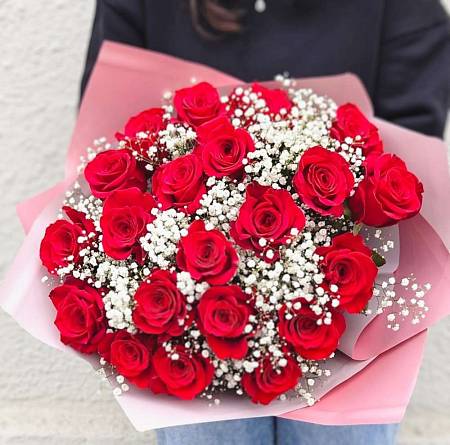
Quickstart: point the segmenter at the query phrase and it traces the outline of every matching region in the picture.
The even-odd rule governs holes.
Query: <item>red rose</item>
[[[320,247],[316,249],[316,253],[324,258],[321,261],[321,268],[325,276],[325,282],[327,286],[336,285],[338,289],[337,293],[340,297],[340,307],[345,310],[351,313],[359,313],[364,309],[372,296],[374,283],[378,271],[377,267],[372,259],[372,251],[365,245],[361,236],[346,233],[344,234],[335,236],[332,241],[332,245],[328,247]]]
[[[139,242],[139,240],[146,232],[146,226],[155,218],[150,212],[156,205],[152,196],[148,193],[142,193],[138,188],[130,188],[123,190],[118,190],[110,194],[104,203],[100,224],[103,234],[103,238],[102,242],[105,253],[112,258],[119,260],[123,260],[128,258],[132,253],[139,263],[141,262],[144,254]]]
[[[181,346],[176,346],[174,350],[168,353],[162,346],[156,351],[153,357],[153,364],[156,378],[160,378],[158,392],[166,393],[185,400],[190,400],[197,396],[210,385],[214,375],[214,368],[210,361],[199,354],[187,350]],[[155,381],[155,387],[157,386]]]
[[[392,225],[399,221],[413,217],[421,210],[422,202],[423,186],[416,176],[408,170],[404,162],[395,155],[386,153],[379,156],[375,155],[367,157],[365,164],[366,175],[364,180],[359,185],[354,196],[350,199],[349,204],[354,219],[370,226],[379,227]]]
[[[82,236],[82,229],[78,226],[66,220],[58,220],[48,226],[46,230],[40,246],[40,257],[43,265],[47,268],[50,273],[56,273],[59,268],[67,266],[71,262],[76,262],[78,261],[80,248],[78,242],[78,237]],[[68,257],[73,259],[70,262]]]
[[[150,108],[130,118],[126,124],[124,130],[124,135],[118,133],[117,135],[119,140],[123,139],[124,136],[132,138],[137,134],[141,132],[156,133],[160,131],[164,126],[164,119],[163,121],[164,110],[161,108]]]
[[[254,151],[254,143],[250,135],[246,130],[240,129],[235,129],[226,117],[219,117],[198,128],[197,133],[200,144],[199,150],[203,165],[203,169],[208,176],[214,176],[218,178],[228,176],[234,179],[242,178],[244,170],[243,160],[249,152]]]
[[[289,98],[288,94],[282,89],[270,89],[265,87],[257,83],[253,83],[252,88],[253,92],[261,94],[261,96],[265,101],[271,113],[277,114],[283,109],[289,112],[292,107],[292,103]]]
[[[345,330],[346,326],[345,320],[342,314],[335,310],[329,309],[331,315],[331,324],[327,324],[323,322],[325,317],[316,314],[302,297],[292,301],[293,308],[289,309],[284,304],[279,311],[279,322],[278,329],[280,334],[303,358],[313,360],[319,360],[328,358],[337,348],[340,338]],[[321,324],[316,323],[320,318]],[[298,309],[295,305],[301,305]],[[288,318],[285,317],[289,314]]]
[[[136,303],[136,307],[133,313],[133,320],[136,326],[142,331],[149,334],[161,334],[166,333],[172,336],[178,336],[185,330],[187,312],[184,295],[177,289],[176,275],[166,270],[156,270],[143,282],[140,285],[135,294],[134,299]]]
[[[332,137],[344,143],[346,137],[349,137],[353,139],[357,136],[361,137],[360,141],[354,141],[354,145],[361,146],[364,155],[366,156],[372,153],[379,153],[383,152],[383,144],[380,138],[377,127],[370,123],[358,108],[354,105],[349,103],[339,107],[337,111],[337,115],[330,132]]]
[[[112,191],[133,187],[137,187],[142,191],[146,191],[146,178],[144,169],[136,160],[136,159],[128,149],[123,149],[117,150],[113,149],[99,153],[92,161],[87,164],[84,174],[93,195],[98,198],[105,199]]]
[[[83,353],[88,354],[96,352],[98,344],[103,338],[107,330],[106,320],[102,298],[99,292],[82,281],[71,278],[68,278],[65,283],[53,289],[50,293],[50,298],[57,311],[56,319],[54,323],[60,332],[62,343],[70,346],[76,350]]]
[[[92,220],[87,218],[86,214],[80,211],[78,211],[68,206],[64,206],[62,209],[73,223],[82,229],[84,236],[95,233],[95,226]]]
[[[80,247],[83,243],[79,241],[79,237],[86,237],[88,234],[96,232],[92,221],[87,219],[85,214],[66,206],[63,209],[72,222],[65,220],[59,220],[48,226],[46,230],[40,246],[40,257],[43,265],[47,268],[50,273],[56,273],[58,268],[66,267],[70,262],[75,263],[79,260],[79,255]]]
[[[163,209],[175,208],[190,214],[195,212],[200,206],[200,200],[206,189],[202,164],[198,156],[194,154],[187,154],[160,166],[155,172],[153,176],[152,185],[153,192],[161,204]]]
[[[213,119],[224,112],[224,108],[217,90],[207,82],[202,82],[194,86],[177,90],[174,97],[174,106],[180,120],[184,121],[195,127],[200,125]]]
[[[351,172],[348,164],[342,156],[336,153],[319,146],[307,149],[300,159],[298,169],[293,179],[293,184],[302,201],[309,207],[322,215],[330,215],[338,217],[342,215],[344,211],[343,203],[349,197],[354,185],[354,178]]]
[[[302,374],[298,364],[291,357],[287,356],[287,366],[275,368],[271,361],[267,358],[261,361],[256,369],[251,373],[244,373],[242,380],[242,387],[251,398],[252,402],[267,405],[274,399],[292,389],[296,386]]]
[[[303,230],[305,223],[305,218],[303,212],[295,203],[288,191],[275,189],[267,186],[262,186],[255,182],[247,186],[245,201],[240,209],[238,217],[231,225],[231,235],[239,246],[253,251],[270,263],[278,258],[278,248],[290,238],[292,229]],[[268,255],[271,250],[274,256]]]
[[[249,334],[245,333],[245,328],[248,323],[249,317],[252,312],[252,306],[248,303],[249,297],[238,285],[229,285],[227,286],[214,286],[208,289],[202,296],[198,305],[199,325],[201,331],[205,336],[210,347],[219,359],[242,359],[246,356],[248,348],[247,341]]]
[[[125,126],[124,134],[117,132],[115,136],[121,143],[121,147],[128,149],[134,154],[138,153],[138,158],[143,158],[154,168],[165,160],[169,155],[168,151],[160,144],[158,144],[159,132],[165,128],[168,121],[163,118],[165,111],[161,108],[150,108],[130,118]],[[143,137],[139,134],[143,132],[147,134]]]
[[[237,270],[239,259],[237,254],[232,245],[220,231],[215,229],[206,231],[204,222],[200,220],[196,220],[190,225],[187,235],[181,238],[178,248],[177,257],[177,264],[180,269],[189,272],[193,279],[200,281],[205,281],[213,285],[226,283],[233,278]]]
[[[123,330],[112,333],[106,334],[98,347],[98,352],[100,356],[113,366],[114,366],[118,373],[140,388],[149,388],[153,375],[151,364],[151,354],[154,347],[154,338],[144,335],[133,335]]]

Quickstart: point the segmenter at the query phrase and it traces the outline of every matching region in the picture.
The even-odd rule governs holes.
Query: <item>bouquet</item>
[[[429,190],[401,157],[390,152],[376,125],[353,103],[336,104],[333,98],[279,75],[276,83],[241,85],[219,90],[204,80],[165,92],[156,108],[153,102],[123,123],[112,144],[102,137],[82,156],[76,177],[63,184],[64,195],[58,216],[40,232],[39,258],[46,273],[42,276],[53,310],[54,329],[63,344],[97,364],[98,372],[113,383],[116,397],[131,392],[166,401],[160,394],[182,399],[177,405],[199,397],[208,406],[233,404],[236,397],[261,405],[312,406],[323,394],[370,364],[376,355],[416,333],[429,312],[436,318],[429,301],[434,275],[427,279],[401,266],[401,254],[413,241],[404,246],[397,224],[407,220],[415,221]],[[376,337],[363,337],[379,353],[372,354],[358,344],[362,331],[375,325],[387,332],[382,347]]]

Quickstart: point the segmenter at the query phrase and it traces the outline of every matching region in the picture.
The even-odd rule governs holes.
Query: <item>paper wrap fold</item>
[[[322,399],[310,408],[300,400],[277,401],[267,406],[256,406],[244,398],[224,397],[220,406],[209,407],[203,399],[186,402],[133,389],[116,399],[135,427],[141,431],[175,425],[270,415],[323,424],[361,424],[398,422],[402,418],[416,380],[426,337],[426,328],[450,313],[450,263],[449,259],[450,233],[450,208],[446,204],[450,190],[446,149],[442,141],[391,124],[373,117],[373,108],[361,82],[351,74],[330,77],[299,79],[296,85],[314,89],[317,93],[330,96],[339,104],[350,102],[357,104],[379,128],[386,150],[402,157],[410,168],[423,182],[425,191],[423,208],[420,215],[393,228],[388,228],[390,239],[398,239],[400,247],[388,254],[388,261],[379,274],[395,274],[400,277],[413,272],[421,283],[431,282],[432,288],[425,298],[430,309],[424,321],[415,326],[406,321],[398,332],[386,329],[386,315],[371,316],[355,315],[346,317],[348,326],[335,359],[329,361],[327,367],[332,370],[332,377],[316,386],[313,394]],[[185,86],[193,81],[207,81],[220,88],[238,84],[239,80],[207,67],[153,52],[108,42],[103,46],[85,94],[68,153],[64,181],[19,205],[18,213],[27,235],[2,285],[0,304],[26,330],[50,346],[77,354],[59,341],[59,334],[53,324],[55,312],[48,297],[49,287],[40,281],[44,273],[39,258],[39,244],[46,226],[54,220],[65,191],[74,180],[79,159],[93,140],[103,136],[112,141],[115,131],[122,128],[128,117],[146,108],[160,104],[163,93]],[[96,366],[96,358],[81,356]]]

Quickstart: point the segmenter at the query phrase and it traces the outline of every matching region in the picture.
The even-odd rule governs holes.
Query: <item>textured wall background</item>
[[[1,43],[0,72],[0,184],[1,190],[0,237],[1,241],[0,274],[4,273],[23,237],[15,212],[15,203],[51,185],[62,177],[64,157],[76,114],[78,87],[93,12],[94,0],[49,0],[45,1],[23,0],[0,0],[0,39]],[[110,389],[103,385],[84,362],[64,355],[42,344],[20,329],[13,320],[0,311],[0,444],[21,445],[146,444],[154,443],[152,433],[142,434],[135,432],[114,401]],[[432,330],[417,387],[401,429],[400,444],[450,445],[450,363],[450,324],[448,320]],[[450,8],[450,0],[445,2]]]

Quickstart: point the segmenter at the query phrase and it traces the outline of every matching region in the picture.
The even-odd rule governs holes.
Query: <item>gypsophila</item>
[[[204,397],[212,407],[221,404],[220,394],[228,391],[266,405],[274,399],[300,398],[306,407],[316,403],[316,388],[325,386],[346,325],[344,314],[386,314],[388,327],[396,332],[405,318],[417,324],[428,310],[425,296],[431,284],[419,285],[413,274],[399,279],[378,271],[396,248],[396,237],[380,228],[367,230],[371,220],[391,225],[420,211],[421,193],[417,178],[395,159],[385,158],[375,169],[389,175],[389,168],[402,169],[411,198],[396,215],[380,205],[376,195],[378,177],[372,164],[385,154],[377,128],[352,103],[341,106],[307,88],[298,88],[295,82],[280,75],[274,89],[262,85],[240,86],[223,95],[205,81],[164,95],[163,107],[147,109],[129,119],[114,145],[101,138],[94,143],[80,163],[80,178],[66,194],[58,220],[48,227],[41,245],[41,259],[53,280],[43,277],[43,284],[58,286],[49,294],[57,311],[62,341],[84,354],[100,354],[100,373],[106,378],[114,377],[114,395],[122,395],[132,385],[186,399]]]

